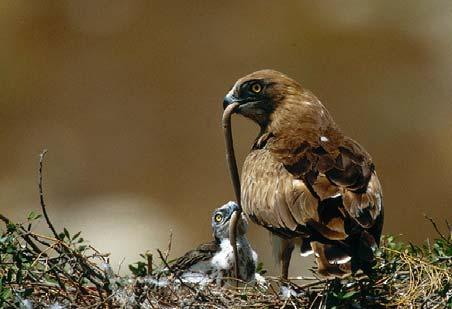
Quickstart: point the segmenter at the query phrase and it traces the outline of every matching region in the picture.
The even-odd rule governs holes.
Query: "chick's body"
[[[178,273],[182,279],[190,282],[203,283],[208,283],[214,281],[220,283],[222,279],[234,277],[234,256],[229,237],[229,230],[230,220],[233,212],[239,209],[238,205],[234,202],[230,202],[215,210],[212,215],[212,224],[214,240],[210,242],[202,244],[195,249],[188,252],[183,256],[177,259],[172,266],[172,269]],[[242,214],[238,222],[238,234],[236,239],[239,259],[239,279],[247,282],[255,279],[255,275],[257,259],[257,255],[251,246],[246,236],[248,225],[245,217]]]

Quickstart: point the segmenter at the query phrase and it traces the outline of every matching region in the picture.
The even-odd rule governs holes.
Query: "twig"
[[[445,219],[445,222],[448,229],[449,235],[449,236],[452,240],[452,227],[448,221],[449,220]]]
[[[437,225],[436,224],[433,219],[426,214],[424,214],[424,217],[430,221],[433,226],[435,230],[442,239],[449,243],[450,241],[449,239],[445,237],[439,229]]]
[[[171,267],[168,263],[163,254],[161,251],[162,250],[157,249],[157,251],[162,261],[167,269],[175,275],[176,279],[184,286],[191,290],[192,292],[197,293],[197,290],[191,286],[185,283],[176,272],[173,272]]]
[[[146,252],[147,266],[147,274],[150,275],[152,274],[153,270],[153,255],[151,254],[152,253]]]
[[[1,220],[6,224],[10,224],[11,221],[6,217],[4,215],[0,214],[0,220]]]
[[[47,256],[44,251],[44,254],[40,248],[33,242],[27,230],[23,229],[24,234],[21,234],[21,236],[25,241],[32,249],[33,251],[39,255],[43,256]],[[51,271],[55,276],[58,283],[64,292],[66,292],[66,288],[59,275],[57,270],[51,269]],[[10,224],[12,221],[8,218],[3,215],[0,214],[0,219],[6,224]]]
[[[42,175],[43,163],[44,158],[47,152],[47,149],[44,149],[42,153],[40,154],[39,165],[39,179],[38,184],[40,199],[40,205],[46,221],[55,238],[61,240],[52,223],[51,222],[47,212],[45,203],[44,199],[43,186],[43,179]]]
[[[87,279],[95,285],[99,295],[102,301],[104,300],[101,289],[101,285],[93,278],[99,279],[103,284],[108,296],[112,293],[111,292],[108,287],[107,281],[105,277],[98,273],[88,264],[86,262],[83,257],[79,254],[69,249],[66,244],[56,231],[48,215],[44,198],[43,185],[43,178],[42,174],[43,166],[43,162],[48,150],[44,149],[42,153],[40,154],[38,180],[39,178],[38,184],[40,199],[40,203],[42,211],[49,228],[53,234],[56,239],[59,240],[62,245],[63,250],[67,252],[67,253],[71,253],[77,258],[78,262],[77,266],[79,266],[83,272],[87,275]]]
[[[165,259],[167,260],[169,256],[172,246],[172,242],[173,236],[172,230],[170,230],[169,238],[166,252],[165,253]]]
[[[303,290],[308,288],[311,287],[327,283],[331,280],[329,279],[323,279],[321,280],[320,280],[301,285],[295,285],[298,289]]]
[[[236,241],[237,227],[238,219],[241,214],[241,189],[240,182],[234,149],[231,125],[231,117],[235,110],[239,105],[238,103],[232,103],[226,107],[223,114],[222,123],[224,133],[226,149],[226,158],[234,191],[240,210],[233,213],[230,224],[229,231],[229,237],[231,245],[233,249],[234,257],[234,265],[235,277],[239,279],[239,266],[237,245]]]

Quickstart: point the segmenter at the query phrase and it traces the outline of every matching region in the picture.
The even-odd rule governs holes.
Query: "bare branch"
[[[151,253],[147,252],[146,252],[145,256],[146,254],[147,268],[147,275],[151,275],[153,271],[153,255]]]
[[[173,234],[171,229],[170,231],[169,238],[168,242],[167,249],[165,252],[165,259],[167,260],[169,256],[172,246]]]
[[[424,214],[424,217],[430,221],[433,226],[435,230],[442,239],[449,243],[450,241],[450,239],[445,237],[439,229],[437,225],[433,219],[426,214]]]
[[[42,177],[43,163],[44,159],[48,149],[44,149],[42,153],[40,154],[38,180],[39,178],[38,184],[40,199],[40,205],[46,221],[55,238],[60,239],[60,238],[53,225],[51,222],[47,212],[44,198],[43,187],[43,175]]]

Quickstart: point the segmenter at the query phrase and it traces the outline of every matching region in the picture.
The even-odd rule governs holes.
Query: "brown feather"
[[[219,251],[220,246],[218,242],[214,240],[210,242],[199,245],[196,249],[190,251],[185,254],[177,259],[171,266],[173,271],[180,272],[186,271],[192,266],[201,261],[207,260],[213,257],[215,253]]]

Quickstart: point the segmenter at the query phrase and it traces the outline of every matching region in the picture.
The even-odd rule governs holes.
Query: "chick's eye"
[[[256,82],[256,83],[251,84],[250,88],[253,93],[257,94],[261,92],[262,91],[262,87],[261,84]]]
[[[222,221],[223,216],[220,214],[216,214],[214,217],[215,222],[217,222],[217,223]]]

